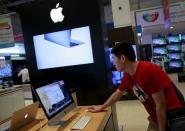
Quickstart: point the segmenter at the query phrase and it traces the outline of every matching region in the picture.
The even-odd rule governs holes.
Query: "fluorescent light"
[[[170,29],[173,29],[175,27],[171,26]]]
[[[137,35],[139,38],[142,34],[143,33],[137,33]]]
[[[21,55],[17,54],[12,54],[11,57],[19,57]]]

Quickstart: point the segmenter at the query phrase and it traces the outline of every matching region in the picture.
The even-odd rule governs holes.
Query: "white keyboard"
[[[89,116],[84,116],[86,115],[83,116],[75,123],[71,129],[74,130],[80,130],[84,129],[84,128],[88,123],[91,119],[91,117]]]

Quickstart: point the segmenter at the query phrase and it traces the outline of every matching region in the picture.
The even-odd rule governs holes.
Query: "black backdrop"
[[[53,0],[41,1],[34,2],[11,9],[19,13],[20,13],[22,25],[25,44],[27,60],[29,65],[28,66],[30,70],[31,80],[32,86],[35,88],[39,87],[58,79],[63,79],[68,87],[72,87],[77,88],[77,92],[78,104],[80,105],[97,104],[101,104],[105,101],[112,91],[111,72],[109,69],[109,63],[107,51],[109,46],[104,42],[106,35],[104,16],[103,5],[100,0],[59,0],[61,1]],[[36,61],[33,42],[33,35],[36,35],[69,29],[74,28],[81,27],[84,26],[90,26],[91,37],[94,59],[94,63],[90,64],[74,66],[58,68],[42,70],[37,70]],[[49,14],[51,9],[55,7],[58,1],[63,8],[63,13],[65,17],[63,22],[55,24],[51,21]]]

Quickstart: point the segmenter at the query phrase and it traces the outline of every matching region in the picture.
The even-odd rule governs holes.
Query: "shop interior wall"
[[[85,0],[64,0],[59,3],[63,8],[63,13],[65,17],[63,22],[55,24],[50,20],[49,14],[50,10],[55,7],[58,1],[54,0],[50,0],[46,1],[40,1],[34,2],[11,9],[19,13],[20,13],[23,31],[26,53],[28,64],[29,70],[30,68],[31,82],[33,87],[36,88],[47,84],[54,80],[62,79],[65,81],[67,88],[76,88],[77,92],[78,105],[102,104],[112,92],[111,70],[109,70],[109,61],[107,52],[108,50],[108,44],[104,43],[104,38],[106,37],[106,33],[104,17],[103,4],[98,0],[89,1]],[[43,70],[38,70],[37,68],[35,55],[33,41],[33,36],[36,35],[69,29],[85,26],[90,26],[91,37],[94,59],[94,63],[90,64],[74,66],[60,68],[56,68]]]

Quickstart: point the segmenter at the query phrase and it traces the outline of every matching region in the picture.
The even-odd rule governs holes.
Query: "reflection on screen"
[[[47,112],[48,116],[50,116],[58,111],[63,108],[69,105],[72,101],[70,96],[66,90],[64,89],[64,85],[63,81],[58,81],[60,82],[56,82],[42,87],[36,89],[36,91],[38,95],[40,100],[44,107],[46,112]]]

